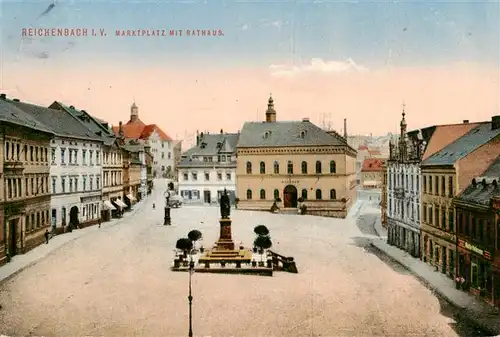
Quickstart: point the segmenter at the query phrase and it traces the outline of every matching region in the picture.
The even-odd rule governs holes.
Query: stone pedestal
[[[223,218],[219,220],[220,224],[220,235],[219,240],[215,243],[217,243],[217,250],[234,250],[234,243],[232,239],[231,228],[231,219],[227,219]]]

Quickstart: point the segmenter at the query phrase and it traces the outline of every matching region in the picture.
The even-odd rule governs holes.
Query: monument
[[[241,267],[241,263],[250,263],[252,259],[252,252],[242,247],[235,249],[235,245],[232,239],[230,212],[231,206],[229,197],[225,188],[220,199],[220,213],[221,217],[219,221],[220,225],[220,233],[219,238],[214,245],[213,249],[209,250],[199,258],[199,263],[205,263],[207,266],[211,263],[218,263],[222,262],[227,263],[235,263],[238,269]]]

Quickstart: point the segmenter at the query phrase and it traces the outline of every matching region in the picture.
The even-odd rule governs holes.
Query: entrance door
[[[61,214],[62,226],[66,226],[66,208],[64,207],[62,207]]]
[[[10,220],[9,223],[10,244],[10,250],[9,248],[10,255],[11,257],[16,255],[17,253],[17,242],[18,236],[17,227],[18,219],[14,219],[16,220]]]
[[[204,203],[210,203],[211,201],[211,195],[210,191],[204,191]]]
[[[284,189],[283,193],[284,199],[283,197],[284,207],[287,208],[296,208],[297,206],[297,190],[295,186],[291,185],[287,185]]]
[[[78,214],[79,213],[78,208],[77,206],[73,206],[70,210],[70,225],[72,225],[74,227],[79,225]]]

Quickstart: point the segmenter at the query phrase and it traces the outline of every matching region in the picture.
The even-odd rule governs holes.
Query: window
[[[30,179],[31,195],[34,195],[35,194],[35,190],[34,179],[33,177]]]
[[[165,158],[165,154],[163,151],[161,154],[161,158],[164,159]]]
[[[34,151],[33,146],[30,146],[30,161],[33,162],[34,160]]]
[[[426,193],[427,191],[427,177],[425,176],[423,176],[423,193]]]
[[[83,187],[83,191],[86,191],[87,187],[87,177],[85,176],[82,177]]]
[[[274,161],[274,174],[279,174],[279,165],[278,161]]]
[[[82,150],[82,165],[86,165],[87,164],[86,161],[86,150]]]
[[[274,194],[273,192],[274,200],[280,199],[279,198],[279,191],[278,189],[274,189]]]
[[[192,177],[195,182],[197,179],[197,173],[196,172],[192,172]]]
[[[249,160],[246,164],[246,173],[248,174],[252,174],[252,164]]]
[[[218,172],[217,173],[217,178],[219,181],[222,180],[222,173]]]
[[[17,179],[18,185],[18,191],[19,189],[18,196],[21,197],[22,197],[22,179],[20,178]]]
[[[260,192],[260,199],[262,200],[266,199],[266,194],[264,189],[261,189]]]
[[[439,176],[435,176],[435,180],[434,193],[435,195],[439,195]]]
[[[56,194],[56,177],[52,177],[52,193],[55,194]]]
[[[478,222],[478,238],[482,243],[484,236],[484,219],[479,219]]]
[[[306,161],[302,161],[301,166],[301,170],[302,174],[307,174],[307,163]]]
[[[288,174],[293,174],[293,163],[292,161],[288,161],[287,166],[287,170]]]
[[[5,142],[5,155],[8,161],[9,159],[10,161],[10,144],[9,142]]]
[[[89,179],[89,186],[90,190],[93,190],[93,176],[90,176]]]
[[[69,178],[69,192],[73,192],[73,179],[71,178]]]
[[[433,182],[432,180],[432,176],[427,177],[429,178],[429,188],[428,190],[429,194],[433,194],[433,186],[432,182]]]
[[[433,223],[433,210],[432,205],[429,205],[428,207],[429,211],[428,216],[428,224],[432,225]]]
[[[322,193],[321,189],[317,189],[316,192],[316,200],[321,200],[322,198]]]
[[[440,228],[441,227],[444,229],[446,229],[447,225],[446,227],[446,208],[443,206],[442,205],[441,212],[441,224]]]
[[[8,197],[9,199],[12,198],[12,183],[11,179],[7,179],[7,185],[8,193]]]
[[[92,165],[93,165],[93,150],[89,150],[89,164]]]
[[[53,148],[51,150],[51,164],[53,165],[55,164],[56,156],[56,150],[57,149]]]
[[[66,192],[65,187],[65,183],[66,181],[65,177],[61,177],[61,185],[62,193],[65,193]]]
[[[206,172],[204,173],[205,181],[209,181],[210,180],[210,176],[209,172]]]
[[[183,176],[184,181],[188,181],[188,173],[184,173]]]
[[[35,159],[37,163],[39,160],[39,147],[35,147]]]
[[[96,164],[99,165],[100,163],[100,152],[98,151],[96,151]]]
[[[317,174],[321,174],[322,172],[322,166],[321,161],[316,161],[316,172]]]
[[[336,191],[335,189],[331,189],[330,192],[330,199],[332,200],[336,200]]]
[[[247,189],[246,194],[246,198],[249,200],[253,199],[252,198],[252,191],[249,189]]]
[[[446,181],[445,176],[442,176],[441,179],[441,195],[444,196],[446,195],[446,185],[445,187]]]
[[[65,153],[66,149],[62,148],[61,149],[61,164],[64,165],[65,165]]]
[[[434,212],[435,217],[434,221],[435,219],[434,226],[436,227],[440,227],[439,220],[440,210],[439,206],[437,206]]]
[[[453,176],[450,176],[448,179],[448,196],[452,197],[454,196],[453,181]]]
[[[24,155],[24,161],[27,162],[28,160],[28,146],[26,145],[24,145],[24,151],[23,149]]]
[[[308,195],[307,189],[302,189],[301,194],[301,196],[303,200],[307,200],[307,193]]]
[[[231,180],[232,179],[231,174],[232,173],[228,172],[226,174],[226,180]]]
[[[330,173],[336,173],[336,162],[332,160],[331,162],[330,160]]]
[[[265,174],[265,164],[262,160],[260,163],[260,174]]]

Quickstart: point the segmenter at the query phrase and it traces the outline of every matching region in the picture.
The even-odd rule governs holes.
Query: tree
[[[268,249],[272,247],[272,242],[269,236],[264,236],[260,235],[256,237],[254,241],[254,246],[259,248],[260,250],[264,250]],[[263,259],[263,255],[261,255],[261,259]]]
[[[195,242],[202,238],[202,234],[199,230],[193,229],[195,230],[191,230],[188,234],[188,238],[193,242]]]
[[[176,243],[176,248],[184,252],[185,256],[193,247],[193,241],[192,241],[188,238],[180,238],[182,239],[178,239]]]
[[[168,183],[168,190],[174,190],[174,186],[173,182],[169,182],[171,183]]]
[[[267,227],[264,225],[259,225],[254,228],[254,233],[258,235],[259,236],[267,236],[269,235],[269,231]]]

